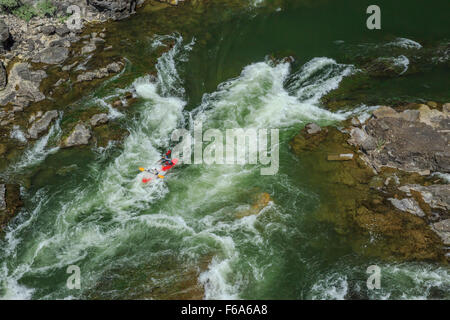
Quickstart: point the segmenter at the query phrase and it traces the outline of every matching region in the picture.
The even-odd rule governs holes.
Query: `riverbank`
[[[361,121],[356,117],[336,127],[321,128],[313,124],[307,125],[304,130],[291,141],[292,150],[304,161],[308,161],[309,154],[322,154],[323,159],[314,166],[323,180],[321,184],[328,191],[331,198],[332,207],[323,206],[318,210],[323,220],[333,223],[339,233],[355,238],[357,233],[362,238],[357,243],[368,237],[373,237],[368,246],[362,247],[355,246],[355,250],[384,259],[415,260],[449,260],[450,230],[450,190],[448,183],[450,151],[448,143],[448,135],[450,131],[449,103],[441,104],[430,102],[427,104],[406,104],[395,109],[384,106],[377,108],[367,120]]]

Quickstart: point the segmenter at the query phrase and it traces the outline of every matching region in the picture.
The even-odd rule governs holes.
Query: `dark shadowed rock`
[[[61,37],[63,37],[69,34],[70,33],[70,29],[66,26],[62,26],[55,29],[56,34],[57,34]]]
[[[8,26],[3,22],[5,21],[0,21],[0,49],[2,49],[6,48],[7,44],[7,43],[10,39],[10,34]]]
[[[40,29],[43,34],[49,36],[49,35],[53,35],[55,32],[56,28],[52,25],[44,25],[46,26],[42,26],[41,29]]]
[[[89,143],[89,140],[91,136],[91,133],[89,129],[84,124],[80,123],[78,123],[73,130],[71,134],[67,137],[63,143],[63,147],[70,147],[74,146],[85,145]]]
[[[28,132],[31,138],[36,139],[40,136],[39,135],[47,130],[51,122],[58,116],[58,112],[55,110],[51,110],[53,111],[48,111],[39,119],[35,121],[29,129]]]
[[[14,216],[22,204],[20,197],[20,186],[15,184],[5,184],[1,183],[0,186],[0,232],[3,228]]]
[[[3,62],[0,61],[0,90],[4,89],[6,87],[7,83],[7,75],[6,70],[4,66]]]

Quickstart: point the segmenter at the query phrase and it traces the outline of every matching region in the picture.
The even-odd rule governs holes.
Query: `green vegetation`
[[[26,4],[17,8],[12,11],[12,14],[19,18],[23,20],[28,21],[34,16],[35,16],[35,11],[33,7],[30,5]]]
[[[38,2],[35,7],[29,4],[23,4],[18,0],[0,0],[0,8],[6,12],[11,13],[21,19],[28,21],[34,16],[45,17],[50,17],[54,16],[56,12],[56,8],[50,0],[43,0]]]
[[[52,3],[50,0],[42,0],[44,1],[40,1],[36,6],[36,11],[37,15],[41,17],[48,16],[54,16],[56,9],[56,8]]]
[[[18,0],[0,0],[0,7],[2,10],[3,11],[11,13],[13,10],[20,6],[20,4]]]

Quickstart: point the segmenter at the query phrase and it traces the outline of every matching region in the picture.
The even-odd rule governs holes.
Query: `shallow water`
[[[192,5],[155,11],[149,6],[130,19],[108,25],[109,40],[116,43],[112,54],[127,57],[127,69],[117,77],[79,97],[74,106],[84,108],[94,105],[104,109],[130,133],[121,144],[112,144],[105,148],[59,149],[55,142],[60,136],[60,121],[2,174],[29,180],[29,188],[22,189],[25,206],[7,228],[0,247],[0,295],[4,298],[58,299],[67,298],[173,298],[198,279],[207,299],[271,299],[450,298],[449,266],[436,263],[386,262],[355,253],[350,243],[317,217],[317,209],[328,199],[314,180],[314,168],[306,168],[289,149],[288,142],[308,122],[330,125],[367,111],[369,107],[392,101],[450,100],[449,57],[436,48],[449,42],[450,31],[445,23],[448,1],[435,1],[434,6],[406,1],[380,1],[382,12],[382,31],[368,31],[365,27],[365,1],[266,1]],[[276,128],[280,130],[280,168],[275,176],[260,176],[261,165],[181,165],[164,180],[143,186],[137,167],[152,167],[170,144],[170,134],[177,128],[192,129],[192,121],[201,119],[205,128]],[[326,110],[320,99],[360,69],[367,56],[390,58],[406,57],[420,66],[420,72],[408,74],[407,70],[394,78],[370,78],[361,90],[363,98],[339,111]],[[139,97],[130,117],[111,109],[106,100],[132,87]],[[267,192],[272,200],[259,214],[235,218],[253,204],[253,196]],[[368,290],[366,268],[374,264],[381,266],[383,278],[381,290]],[[71,264],[81,267],[81,291],[66,288],[67,269]],[[169,41],[174,46],[158,58],[155,78],[149,76],[153,61],[150,57]],[[269,58],[271,54],[295,56],[296,62],[273,64]],[[418,50],[427,50],[427,56],[416,60]]]

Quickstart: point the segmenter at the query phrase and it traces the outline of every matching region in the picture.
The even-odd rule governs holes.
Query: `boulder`
[[[424,217],[426,215],[425,214],[417,202],[417,201],[412,198],[408,198],[402,199],[401,200],[393,198],[389,198],[388,200],[399,210],[411,213],[420,217]]]
[[[56,34],[60,36],[61,37],[63,37],[69,34],[70,33],[70,29],[67,26],[63,25],[65,26],[57,27],[55,30]]]
[[[40,30],[43,34],[47,36],[52,35],[55,33],[56,28],[52,25],[45,25],[40,28]]]
[[[307,133],[310,134],[315,134],[321,131],[321,127],[314,123],[310,123],[305,126],[305,128]]]
[[[0,105],[4,106],[10,103],[16,106],[24,107],[28,106],[30,102],[38,102],[46,98],[39,88],[41,81],[46,77],[46,73],[42,70],[35,71],[31,70],[31,66],[27,63],[16,63],[9,72],[7,84],[4,90],[0,90]]]
[[[402,191],[408,194],[411,194],[411,190],[415,191],[420,193],[425,203],[429,205],[432,209],[439,209],[445,211],[450,212],[450,187],[448,184],[440,185],[420,186],[422,185],[406,185],[399,188]]]
[[[28,132],[31,138],[33,139],[37,139],[41,133],[46,132],[50,124],[54,119],[58,117],[58,112],[55,110],[51,110],[53,111],[48,111],[39,119],[35,121],[29,129]]]
[[[88,43],[88,44],[81,48],[81,54],[85,54],[90,53],[96,50],[96,46],[95,43]]]
[[[97,114],[91,117],[93,118],[90,119],[90,123],[92,126],[96,126],[107,123],[109,120],[108,115],[104,113],[100,113],[102,114]]]
[[[108,72],[117,73],[121,71],[123,65],[122,63],[115,62],[108,64],[106,67],[108,71]]]
[[[446,219],[433,224],[432,226],[436,233],[440,236],[442,240],[445,245],[450,245],[450,219]]]
[[[84,145],[88,144],[91,137],[91,133],[89,128],[87,128],[84,124],[80,123],[78,123],[73,130],[69,136],[67,137],[63,143],[63,147],[70,147]]]
[[[69,53],[69,49],[65,47],[57,46],[52,46],[46,48],[37,54],[33,60],[35,62],[39,62],[47,64],[58,64],[63,62],[67,58]]]
[[[351,137],[348,141],[350,144],[360,146],[365,152],[373,150],[377,148],[377,142],[375,138],[367,134],[363,129],[359,128],[352,128],[350,132],[350,137]]]

